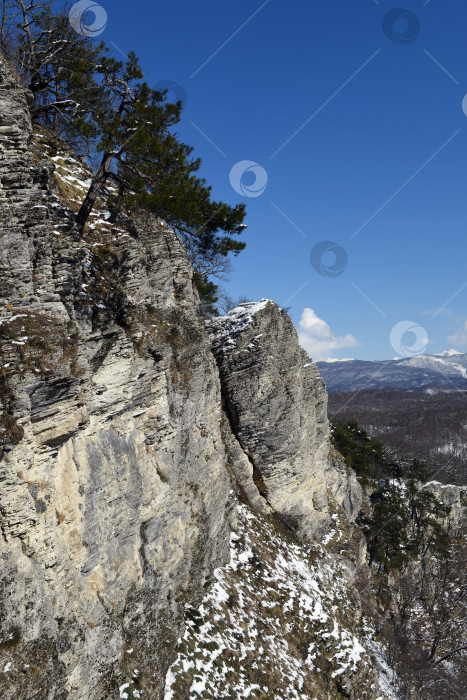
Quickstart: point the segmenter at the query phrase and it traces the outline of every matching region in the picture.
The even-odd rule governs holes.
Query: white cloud
[[[326,322],[318,317],[313,309],[309,308],[305,308],[298,324],[298,334],[300,343],[315,361],[329,359],[329,353],[334,350],[358,346],[360,343],[350,334],[340,337],[335,336]]]
[[[448,336],[448,340],[454,344],[463,345],[467,345],[467,321],[465,321],[461,329],[458,330],[454,335]]]

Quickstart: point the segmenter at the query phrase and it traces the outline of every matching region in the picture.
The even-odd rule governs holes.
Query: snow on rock
[[[164,700],[181,700],[185,698],[236,698],[300,700],[342,696],[333,694],[345,688],[346,697],[362,700],[391,697],[381,694],[375,672],[355,619],[355,606],[336,560],[327,555],[322,547],[298,544],[290,535],[281,533],[267,521],[243,505],[238,508],[239,530],[231,535],[231,563],[214,571],[214,583],[198,609],[190,607],[186,608],[186,630],[178,648],[178,657],[167,675]]]
[[[267,299],[263,299],[258,302],[248,302],[240,304],[229,312],[227,315],[207,321],[207,327],[211,334],[216,337],[216,347],[219,349],[228,350],[234,348],[236,344],[235,340],[238,335],[244,330],[246,326],[250,325],[255,314],[266,308],[268,304],[273,304],[275,303]]]
[[[424,487],[428,487],[433,486],[440,489],[456,489],[460,491],[467,491],[467,486],[460,485],[444,484],[438,481],[434,480],[431,480],[433,481],[426,482],[424,486]]]
[[[372,628],[370,638],[365,639],[365,643],[372,655],[372,657],[378,671],[379,677],[380,694],[377,700],[398,700],[399,696],[397,689],[397,679],[394,671],[388,664],[385,651],[381,643],[371,638],[375,632]]]

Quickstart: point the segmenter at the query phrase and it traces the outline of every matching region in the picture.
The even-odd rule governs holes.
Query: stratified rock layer
[[[325,389],[315,366],[300,347],[289,317],[271,301],[241,308],[211,324],[216,360],[202,319],[190,261],[179,239],[162,221],[143,216],[109,225],[103,206],[94,213],[83,236],[74,226],[73,213],[84,193],[89,172],[48,133],[31,130],[25,90],[19,89],[0,59],[0,694],[3,700],[105,700],[124,696],[122,687],[153,700],[162,698],[166,671],[174,659],[176,643],[184,631],[183,609],[200,603],[215,568],[229,560],[229,532],[235,525],[234,491],[263,515],[275,514],[304,537],[333,537],[332,511],[342,508],[351,522],[362,498],[357,482],[330,452]]]
[[[213,568],[228,559],[230,504],[230,485],[221,433],[220,392],[216,365],[206,338],[188,256],[174,234],[162,222],[140,221],[129,233],[119,229],[82,239],[73,227],[71,213],[57,198],[51,176],[52,164],[29,151],[31,135],[25,96],[3,70],[0,91],[0,239],[2,248],[0,285],[1,383],[2,422],[0,476],[1,557],[0,580],[0,672],[0,694],[3,700],[38,698],[117,698],[119,689],[137,670],[147,698],[159,698],[176,639],[182,631],[181,615],[185,601],[197,601]]]
[[[443,484],[437,481],[430,481],[423,487],[431,491],[439,501],[450,509],[448,517],[451,527],[454,532],[461,533],[467,531],[467,487],[454,485]]]
[[[251,465],[249,478],[244,469],[237,475],[246,492],[252,493],[254,485],[266,504],[283,518],[292,528],[309,537],[315,536],[329,525],[331,499],[343,507],[351,519],[361,503],[361,490],[354,476],[349,475],[340,462],[331,460],[326,388],[315,365],[300,346],[292,321],[274,302],[263,300],[257,303],[247,303],[235,308],[226,316],[209,322],[214,352],[219,366],[225,410],[229,418],[232,429]]]

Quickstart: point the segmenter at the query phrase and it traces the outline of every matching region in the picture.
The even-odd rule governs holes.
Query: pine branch
[[[441,658],[436,661],[434,665],[436,666],[437,665],[443,661],[449,658],[460,651],[467,650],[467,644],[463,646],[459,647],[445,655]]]

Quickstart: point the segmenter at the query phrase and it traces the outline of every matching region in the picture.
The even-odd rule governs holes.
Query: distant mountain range
[[[458,389],[467,389],[467,355],[452,350],[436,355],[420,355],[408,358],[373,362],[357,360],[322,362],[317,363],[321,375],[325,382],[329,393],[391,388],[430,393],[438,393]]]

